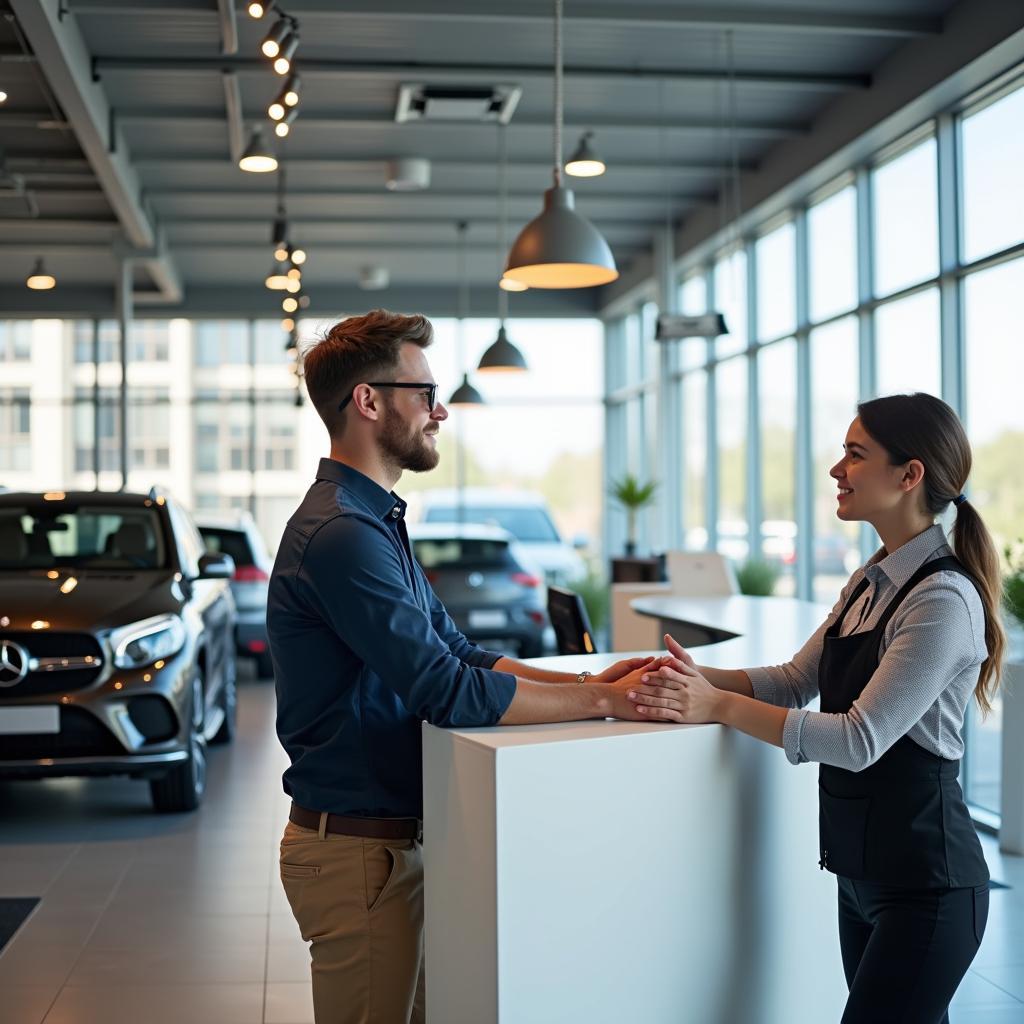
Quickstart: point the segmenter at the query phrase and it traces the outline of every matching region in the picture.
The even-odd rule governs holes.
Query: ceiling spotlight
[[[281,320],[281,326],[283,330],[289,333],[295,329],[295,320],[290,317],[286,317]]]
[[[247,6],[248,14],[254,19],[259,20],[275,6],[275,0],[253,0]]]
[[[291,125],[296,119],[298,115],[298,108],[293,106],[278,122],[275,126],[275,132],[278,137],[285,137],[289,134]]]
[[[31,272],[26,279],[26,284],[28,288],[35,290],[49,290],[54,288],[56,284],[55,277],[45,271],[42,258],[37,258]]]
[[[280,262],[276,262],[272,268],[270,273],[265,280],[266,288],[273,290],[285,290],[288,288],[289,280],[284,268]]]
[[[503,276],[499,281],[499,286],[502,290],[510,292],[519,292],[528,290],[529,286],[521,282],[507,276]]]
[[[289,249],[286,243],[276,243],[274,254],[274,258],[279,262],[284,262],[288,260],[289,254]]]
[[[271,120],[280,121],[284,116],[286,109],[283,103],[278,100],[276,100],[268,106],[268,115]]]
[[[290,277],[285,280],[287,280],[286,289],[290,294],[295,294],[301,291],[301,282],[299,279]]]
[[[282,310],[287,313],[295,313],[299,307],[299,301],[294,296],[288,295],[282,302]]]
[[[302,248],[295,248],[290,250],[289,254],[291,263],[296,266],[300,266],[307,260],[307,254]]]
[[[299,93],[301,86],[301,80],[298,74],[294,72],[289,78],[285,85],[281,98],[286,106],[292,107],[297,105],[299,101]]]
[[[8,95],[5,91],[0,90],[0,103],[6,102]]]
[[[263,139],[261,128],[255,128],[249,143],[239,160],[239,167],[244,171],[256,173],[266,173],[277,169],[278,163],[276,157],[267,147]]]
[[[282,43],[286,36],[290,35],[290,27],[287,18],[281,17],[270,30],[261,44],[261,51],[268,59],[274,59],[279,55],[282,49]]]
[[[302,272],[300,268],[296,266],[293,266],[288,269],[287,274],[287,278],[295,280],[300,280]]]
[[[291,70],[291,63],[299,44],[299,37],[297,32],[294,28],[280,44],[280,48],[273,65],[275,72],[279,75],[287,75]]]
[[[595,133],[588,131],[583,134],[575,151],[565,165],[566,173],[573,176],[586,177],[598,176],[604,173],[606,169],[606,165],[595,153],[590,143]]]

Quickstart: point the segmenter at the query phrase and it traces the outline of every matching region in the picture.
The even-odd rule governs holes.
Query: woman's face
[[[837,518],[846,521],[873,521],[876,517],[883,516],[901,504],[916,497],[913,493],[923,478],[923,464],[915,459],[905,465],[891,465],[889,453],[870,437],[857,417],[851,424],[846,435],[843,458],[831,468],[830,474],[837,484]]]

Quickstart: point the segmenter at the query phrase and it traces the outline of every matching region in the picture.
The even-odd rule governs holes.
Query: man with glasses
[[[267,621],[278,697],[277,731],[292,764],[284,773],[284,790],[294,800],[281,845],[280,870],[285,891],[304,938],[310,942],[316,1024],[394,1024],[423,1021],[421,722],[447,727],[510,725],[609,717],[640,719],[625,695],[649,666],[649,659],[624,660],[597,676],[545,672],[479,648],[460,634],[413,557],[404,521],[406,503],[392,491],[403,471],[425,472],[438,465],[437,434],[447,416],[424,352],[433,339],[428,319],[378,310],[340,322],[303,355],[307,390],[331,437],[330,456],[320,461],[317,477],[284,531],[270,584]]]

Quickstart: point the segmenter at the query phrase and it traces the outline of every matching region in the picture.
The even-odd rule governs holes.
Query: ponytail
[[[973,579],[981,597],[985,615],[985,639],[988,656],[982,664],[978,682],[975,689],[975,697],[984,718],[992,709],[992,702],[998,687],[1006,645],[1006,636],[1000,620],[1000,611],[1002,600],[1002,583],[998,555],[990,534],[978,512],[968,501],[958,503],[953,534],[953,545],[956,556]]]

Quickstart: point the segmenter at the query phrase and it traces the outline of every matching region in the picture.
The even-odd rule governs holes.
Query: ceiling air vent
[[[403,83],[400,88],[395,117],[396,122],[427,121],[452,122],[498,122],[508,124],[522,93],[521,86],[512,85],[480,86],[444,86],[419,83]]]

